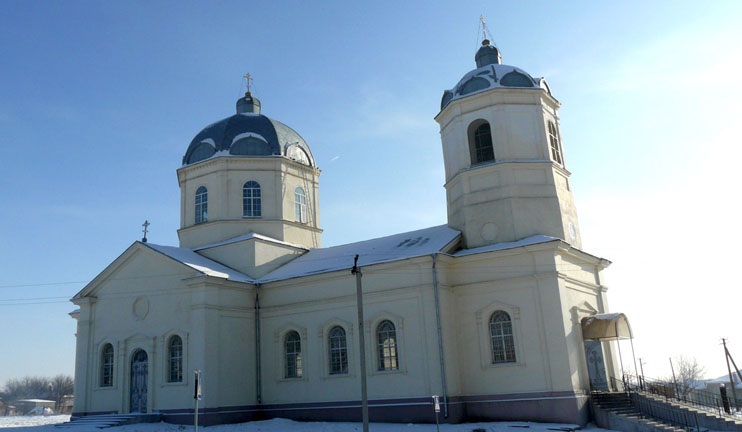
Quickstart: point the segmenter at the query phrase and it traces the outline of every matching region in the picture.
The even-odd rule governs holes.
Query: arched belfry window
[[[306,223],[307,221],[307,204],[305,191],[300,187],[295,188],[295,219],[297,222]]]
[[[563,162],[562,153],[557,130],[555,125],[553,121],[548,121],[548,128],[549,138],[551,153],[552,160],[561,165]]]
[[[477,120],[470,125],[468,133],[469,137],[469,143],[472,165],[496,160],[495,159],[490,124],[483,120]]]
[[[195,196],[195,224],[206,222],[208,219],[207,213],[208,209],[208,205],[207,201],[208,195],[206,186],[200,186],[197,190]]]
[[[329,337],[329,347],[330,369],[329,373],[332,375],[337,374],[348,374],[348,361],[346,335],[345,331],[341,326],[336,326],[330,330]]]
[[[113,346],[109,343],[104,346],[101,352],[100,384],[100,387],[111,387],[113,384],[114,358],[114,351]]]
[[[176,334],[169,339],[168,346],[168,382],[182,382],[183,378],[183,343],[181,337]]]
[[[510,315],[506,311],[498,310],[492,314],[489,321],[492,350],[492,364],[503,363],[507,363],[516,362],[515,347],[514,342],[512,322]]]
[[[395,325],[390,321],[386,320],[378,324],[377,331],[378,363],[378,371],[393,370],[399,370],[398,347]]]
[[[301,339],[299,335],[296,331],[291,331],[286,334],[284,345],[285,359],[285,378],[298,378],[302,377],[302,364],[301,343]]]
[[[255,181],[248,181],[243,186],[243,216],[248,217],[255,217],[253,218],[261,217],[261,186]]]

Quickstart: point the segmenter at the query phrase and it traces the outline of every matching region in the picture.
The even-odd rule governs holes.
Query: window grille
[[[295,218],[297,222],[306,223],[307,221],[307,207],[306,196],[304,190],[300,187],[295,188]]]
[[[285,342],[285,378],[300,378],[302,375],[302,366],[301,343],[300,335],[296,331],[291,331],[286,335]]]
[[[561,165],[563,162],[562,154],[557,131],[555,124],[551,121],[548,121],[548,125],[549,137],[551,152],[552,160]]]
[[[101,361],[101,368],[100,387],[111,387],[113,384],[114,356],[114,352],[112,344],[106,344],[102,350]]]
[[[206,222],[208,220],[207,213],[208,206],[207,201],[207,187],[202,186],[197,189],[195,197],[195,224]]]
[[[175,335],[169,339],[168,354],[169,371],[168,378],[168,382],[182,382],[183,378],[183,345],[182,340],[179,336]]]
[[[388,320],[384,320],[377,328],[378,364],[378,371],[391,370],[399,370],[398,351],[396,333],[394,324]]]
[[[248,217],[261,217],[262,210],[261,207],[261,189],[259,183],[252,181],[247,181],[243,187],[243,216]]]
[[[476,163],[481,163],[495,160],[491,134],[491,129],[489,123],[485,122],[476,128],[474,132],[474,141],[475,159]]]
[[[505,311],[498,310],[493,313],[489,321],[492,346],[492,364],[516,362],[512,322],[510,316]]]
[[[329,332],[329,347],[330,369],[330,374],[348,374],[348,363],[347,350],[346,335],[345,331],[342,327],[336,326]]]

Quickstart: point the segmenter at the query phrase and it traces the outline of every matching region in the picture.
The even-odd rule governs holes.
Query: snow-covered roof
[[[54,403],[55,401],[40,399],[22,399],[14,401],[17,402],[22,402],[41,403]]]
[[[560,241],[560,239],[553,237],[542,235],[537,235],[517,241],[500,243],[469,249],[464,249],[452,254],[457,257],[481,253],[503,250],[536,244],[556,241]]]
[[[249,233],[220,242],[197,247],[192,250],[196,251],[222,246],[247,240],[252,239],[257,239],[294,248],[307,250],[310,249],[304,246],[282,241],[266,236],[255,233]]]
[[[200,255],[191,249],[145,243],[140,242],[141,244],[159,252],[208,276],[226,279],[238,282],[254,282],[254,279],[238,271]]]
[[[262,283],[352,268],[355,255],[359,255],[358,266],[364,266],[428,255],[441,251],[448,245],[458,239],[460,232],[445,225],[433,227],[364,241],[331,247],[312,249],[307,253],[284,265],[262,277],[258,282]]]

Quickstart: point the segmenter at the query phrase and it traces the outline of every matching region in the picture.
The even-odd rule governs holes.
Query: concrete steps
[[[660,402],[668,404],[674,407],[687,410],[701,416],[719,421],[723,421],[725,424],[739,426],[739,430],[742,430],[742,418],[736,419],[730,415],[722,415],[715,409],[702,407],[688,403],[673,399],[667,399],[659,395],[647,392],[640,392],[645,397]]]
[[[650,417],[644,414],[635,407],[627,394],[621,393],[593,393],[592,398],[595,417],[600,427],[616,429],[626,432],[685,432],[685,429],[681,428],[659,419]]]

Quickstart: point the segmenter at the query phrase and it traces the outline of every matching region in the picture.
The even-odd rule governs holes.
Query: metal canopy
[[[627,317],[622,313],[608,313],[606,314],[598,314],[583,318],[581,321],[583,337],[584,340],[590,340],[609,341],[625,339],[633,339],[633,335]]]

